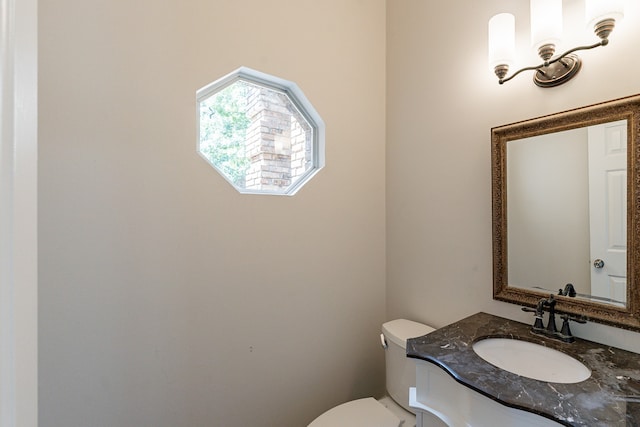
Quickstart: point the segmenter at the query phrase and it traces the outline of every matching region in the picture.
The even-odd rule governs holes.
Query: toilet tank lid
[[[416,322],[404,319],[397,319],[384,323],[382,326],[382,331],[385,337],[404,349],[406,349],[406,343],[407,339],[425,335],[435,330],[433,327]]]

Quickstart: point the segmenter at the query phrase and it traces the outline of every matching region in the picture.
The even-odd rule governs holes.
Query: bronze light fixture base
[[[582,61],[574,52],[582,50],[588,50],[602,46],[606,46],[609,42],[608,37],[615,27],[615,19],[605,19],[595,24],[594,29],[595,34],[600,38],[599,42],[592,45],[575,47],[554,58],[555,46],[551,44],[544,45],[539,48],[538,53],[544,62],[540,65],[522,68],[511,75],[507,77],[508,69],[508,65],[499,65],[495,67],[495,74],[497,75],[499,84],[505,83],[524,71],[535,71],[533,79],[535,84],[539,87],[546,88],[558,86],[572,79],[581,69]]]
[[[572,78],[580,71],[582,63],[581,59],[576,54],[569,54],[554,62],[548,65],[544,65],[538,68],[533,77],[534,82],[537,86],[545,88],[554,87],[563,84]]]

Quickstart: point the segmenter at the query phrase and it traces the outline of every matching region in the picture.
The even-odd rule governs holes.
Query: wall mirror
[[[559,311],[585,316],[594,321],[640,331],[640,172],[640,95],[628,97],[494,128],[492,132],[493,264],[494,280],[493,299],[530,306],[552,293],[558,301],[556,307]]]

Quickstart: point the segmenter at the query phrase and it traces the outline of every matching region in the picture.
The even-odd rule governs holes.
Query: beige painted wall
[[[640,15],[638,2],[628,1],[625,20],[612,35],[610,46],[583,53],[583,69],[575,79],[559,88],[541,89],[532,84],[531,75],[522,75],[501,86],[487,65],[487,21],[496,13],[506,11],[516,13],[518,42],[528,46],[528,2],[507,0],[468,1],[456,0],[441,2],[418,0],[388,1],[387,13],[387,318],[406,317],[439,327],[479,311],[484,311],[528,322],[531,316],[521,312],[518,306],[492,300],[491,196],[490,131],[492,127],[629,95],[640,93],[640,80],[637,76],[640,58],[633,54],[640,39]],[[591,323],[573,328],[577,335],[640,351],[639,334]],[[565,0],[563,4],[570,18],[564,23],[582,25],[583,1]],[[586,31],[569,42],[567,48],[590,41],[595,37]],[[536,63],[535,54],[530,62],[521,61],[522,66]]]
[[[41,0],[39,4],[40,152],[39,183],[40,427],[302,426],[336,403],[383,392],[383,355],[377,339],[385,314],[385,4],[383,0],[188,0]],[[243,65],[298,83],[327,124],[326,167],[293,198],[240,195],[196,153],[195,90]]]
[[[553,90],[537,89],[525,75],[500,87],[486,65],[486,22],[496,11],[512,10],[526,22],[527,2],[506,0],[467,1],[389,0],[385,1],[343,0],[215,0],[167,1],[40,0],[40,180],[39,184],[40,426],[298,426],[331,406],[348,399],[382,392],[382,355],[376,343],[380,323],[385,319],[385,274],[386,270],[386,318],[406,317],[439,327],[481,310],[529,322],[517,306],[491,300],[491,216],[489,131],[490,127],[640,92],[636,71],[640,60],[631,54],[640,35],[638,5],[628,11],[626,25],[615,32],[609,47],[584,54],[585,67],[574,81]],[[195,90],[243,64],[297,82],[327,123],[327,167],[293,198],[240,196],[195,153]],[[623,347],[638,346],[638,335],[595,324],[574,327],[575,333]],[[288,253],[284,269],[281,258],[273,245]],[[577,0],[566,0],[565,7],[580,9]],[[622,57],[629,68],[610,67]]]

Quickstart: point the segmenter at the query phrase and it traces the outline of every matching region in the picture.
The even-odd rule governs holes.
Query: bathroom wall
[[[640,39],[639,5],[629,0],[627,18],[613,34],[609,46],[582,54],[585,67],[573,81],[554,89],[537,89],[526,74],[500,87],[486,64],[486,24],[500,10],[517,13],[520,44],[527,44],[528,2],[507,0],[466,1],[388,0],[356,0],[188,0],[110,0],[39,0],[39,307],[40,426],[236,426],[253,425],[302,426],[328,407],[349,399],[383,392],[383,358],[376,339],[381,321],[402,316],[439,327],[481,310],[528,322],[517,306],[491,300],[491,258],[490,127],[640,92],[636,41]],[[195,90],[242,65],[296,81],[327,123],[327,166],[293,198],[240,196],[195,153]],[[638,334],[596,324],[575,325],[576,334],[640,352]],[[578,0],[562,2],[577,17],[582,7]],[[527,65],[538,62],[534,56],[523,56]]]
[[[39,0],[39,390],[41,427],[303,426],[329,407],[347,400],[383,393],[383,355],[377,338],[385,315],[385,6],[384,0],[161,0]],[[240,195],[196,153],[195,90],[243,65],[296,82],[326,122],[326,167],[294,197]]]
[[[612,35],[608,46],[583,53],[583,68],[576,78],[560,87],[545,89],[534,86],[529,73],[500,86],[487,64],[487,22],[494,14],[505,11],[516,14],[517,43],[528,47],[528,2],[524,0],[446,1],[403,0],[387,2],[387,318],[407,317],[439,327],[479,311],[484,311],[527,322],[532,319],[517,306],[492,300],[490,128],[497,126],[625,96],[640,93],[640,81],[637,77],[640,57],[633,55],[640,37],[640,17],[638,2],[628,1],[625,19]],[[640,351],[639,334],[591,323],[573,329],[577,335]],[[576,26],[583,28],[583,1],[565,0],[565,28]],[[566,48],[591,42],[596,37],[587,30],[570,38]],[[523,65],[537,64],[535,54],[520,58]]]

